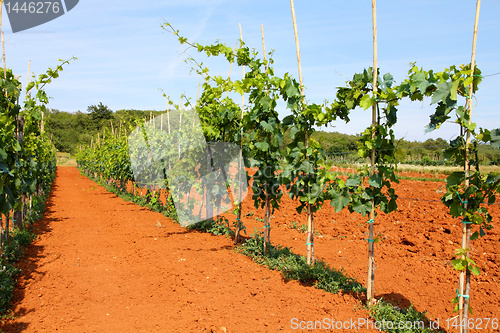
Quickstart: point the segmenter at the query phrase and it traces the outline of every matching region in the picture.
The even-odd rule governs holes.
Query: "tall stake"
[[[4,74],[4,78],[5,82],[7,80],[6,67],[6,60],[5,49],[4,34],[2,30],[1,33],[1,37],[3,53],[3,64]],[[5,97],[8,98],[8,93],[6,88],[5,91]],[[42,121],[43,119],[43,113],[42,115]],[[1,16],[1,11],[0,14]]]
[[[467,333],[468,331],[468,314],[469,306],[470,284],[471,271],[467,267],[465,271],[461,271],[459,282],[459,298],[460,332]],[[474,28],[471,61],[471,78],[473,78],[475,67],[475,60],[478,24],[481,0],[477,0],[476,7],[475,23]],[[469,184],[470,167],[469,154],[469,148],[471,141],[471,134],[469,128],[466,129],[466,138],[465,161],[464,165],[465,173],[465,191],[467,191]],[[471,232],[471,223],[463,223],[462,238],[462,249],[467,249],[466,257],[469,257],[469,251]],[[469,125],[471,121],[472,101],[473,88],[474,84],[472,82],[469,87],[469,91],[466,106],[466,110],[469,120]],[[464,204],[465,211],[467,209],[468,203],[467,200]]]
[[[266,51],[265,44],[264,31],[263,24],[261,24],[262,43],[263,47],[263,59],[266,60]],[[266,63],[265,68],[266,75],[268,72],[268,67]]]
[[[27,88],[30,83],[30,78],[31,80],[30,73],[31,60],[29,60],[28,68],[27,79],[27,84],[26,86]]]
[[[197,93],[196,103],[195,106],[199,105],[198,104],[199,97],[201,85],[201,81],[200,79]]]
[[[307,204],[307,226],[308,230],[307,235],[307,262],[310,266],[314,261],[314,232],[313,215],[309,201]],[[298,36],[296,18],[295,13],[294,4],[293,0],[290,0],[294,31],[296,48],[298,67],[300,86],[301,93],[303,102],[304,96],[303,81],[301,65],[299,41]],[[308,147],[308,134],[306,130],[305,137],[305,144],[306,150]],[[308,184],[308,201],[310,196],[310,187]],[[309,158],[306,153],[306,158],[309,159]]]
[[[232,67],[233,62],[230,62],[229,74],[228,75],[228,79],[229,81],[231,77]],[[236,54],[237,44],[236,42],[233,54],[234,57]],[[229,91],[229,89],[226,93],[226,98],[228,97]],[[241,32],[240,34],[240,39],[241,37]]]
[[[239,195],[238,199],[239,199],[237,210],[237,219],[235,235],[234,244],[238,244],[240,237],[241,224],[242,208],[241,198],[242,196],[242,192],[241,188],[242,184],[240,184],[239,189]],[[240,151],[242,151],[243,133],[242,121],[243,117],[244,107],[244,94],[242,94],[241,115],[240,119],[241,123],[240,124]],[[240,40],[242,41],[243,37],[242,36],[242,32],[241,23],[239,23]],[[245,77],[245,68],[246,67],[242,66],[243,80]],[[241,165],[239,165],[239,170],[241,169]],[[236,53],[236,46],[234,52]],[[231,67],[230,69],[230,74],[231,72]],[[239,164],[241,161],[240,159]]]
[[[167,97],[167,122],[168,132],[170,135],[170,124],[169,109],[169,101]]]
[[[271,215],[270,208],[271,210],[270,204],[270,200],[269,195],[266,191],[265,202],[265,210],[264,231],[264,251],[266,254],[268,245],[270,245],[270,223]],[[265,41],[263,25],[262,23],[261,26],[262,41],[263,49],[263,54],[264,60],[266,60]],[[265,70],[267,75],[268,70],[267,69],[267,65],[265,65]]]
[[[372,207],[370,213],[369,233],[368,244],[368,262],[367,285],[367,299],[368,305],[373,305],[376,301],[374,297],[375,264],[374,249],[374,243],[373,239],[374,233],[375,207],[375,202],[373,197],[372,199]],[[377,33],[376,10],[376,0],[372,0],[372,11],[373,33],[373,97],[376,98],[377,94],[377,81],[378,75],[377,52]],[[378,118],[377,117],[377,102],[375,101],[372,106],[372,139],[375,139],[375,135]],[[371,155],[371,163],[370,172],[373,176],[375,172],[376,153],[375,148],[372,148]]]
[[[241,114],[242,116],[240,117],[243,117],[244,101],[244,94],[242,94],[242,99]],[[240,38],[242,42],[242,32],[241,23],[239,23],[239,26]],[[243,80],[245,77],[245,66],[242,66],[242,70]]]

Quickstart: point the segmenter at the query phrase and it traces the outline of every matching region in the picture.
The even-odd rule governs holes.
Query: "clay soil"
[[[327,317],[338,322],[370,317],[360,301],[352,294],[332,294],[292,281],[285,281],[280,273],[260,266],[235,251],[231,239],[187,230],[162,215],[125,201],[83,176],[74,167],[59,167],[44,217],[33,226],[39,237],[26,251],[19,265],[22,270],[12,303],[13,319],[3,320],[0,328],[6,332],[261,332],[294,331],[293,322],[322,321]],[[445,321],[455,316],[451,299],[457,294],[458,274],[451,266],[454,250],[460,246],[461,222],[447,215],[445,207],[439,201],[445,183],[404,180],[394,186],[400,198],[398,211],[389,215],[379,214],[374,227],[381,241],[376,244],[376,296],[403,308],[413,304],[418,311],[425,311],[428,318],[440,320],[441,329],[450,332]],[[344,211],[336,214],[328,203],[315,216],[315,253],[318,258],[365,284],[367,255],[366,218]],[[481,275],[472,277],[471,303],[474,313],[472,318],[500,318],[500,232],[497,226],[484,237],[471,243],[471,256],[481,268]],[[284,197],[282,207],[273,214],[271,242],[290,247],[298,254],[305,254],[306,234],[299,230],[307,218],[295,211],[296,203]],[[248,196],[243,203],[244,222],[249,236],[257,228],[261,231],[264,211],[254,209],[252,199]],[[495,224],[500,218],[500,206],[494,204],[491,209]],[[350,330],[336,330],[344,332],[373,332],[365,326]],[[224,214],[232,222],[236,217],[231,213]]]

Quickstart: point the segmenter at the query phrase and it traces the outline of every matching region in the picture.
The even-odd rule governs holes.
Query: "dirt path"
[[[349,295],[330,294],[295,282],[285,282],[279,273],[262,268],[246,257],[234,252],[229,239],[186,230],[163,216],[122,200],[79,174],[76,168],[60,166],[44,218],[34,226],[40,237],[28,248],[20,266],[22,270],[19,283],[13,299],[15,319],[2,323],[2,330],[6,332],[260,332],[295,331],[292,326],[299,321],[320,320],[327,318],[345,321],[368,317],[367,311],[360,309],[358,300]],[[370,330],[351,330],[365,332]]]

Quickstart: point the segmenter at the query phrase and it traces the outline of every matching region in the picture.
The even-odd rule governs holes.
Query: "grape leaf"
[[[432,104],[442,101],[446,101],[447,97],[450,95],[452,87],[453,87],[453,82],[443,82],[437,84],[437,90],[433,93],[431,103]]]
[[[365,110],[372,106],[373,104],[372,98],[368,95],[364,95],[361,99],[359,105]]]

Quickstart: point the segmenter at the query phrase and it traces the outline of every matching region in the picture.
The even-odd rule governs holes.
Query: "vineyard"
[[[13,265],[22,253],[22,247],[30,243],[35,236],[25,228],[35,221],[39,219],[44,209],[44,203],[48,195],[55,176],[56,166],[56,151],[44,131],[43,116],[48,100],[44,87],[54,79],[58,77],[63,68],[70,61],[61,61],[55,70],[49,68],[46,74],[29,78],[27,85],[24,89],[25,93],[24,103],[19,103],[23,86],[9,68],[0,69],[1,89],[0,144],[0,245],[1,251],[0,264],[3,268],[0,273],[2,289],[0,296],[0,311],[5,312],[8,308],[14,287],[15,277],[19,270]]]
[[[56,150],[43,128],[48,98],[43,90],[70,60],[27,83],[25,103],[19,104],[22,85],[8,69],[1,74],[0,197],[2,259],[1,283],[8,292],[0,293],[0,311],[9,309],[20,250],[34,239],[31,229],[42,235],[21,262],[20,290],[14,291],[14,318],[5,318],[2,324],[7,331],[37,330],[28,323],[37,321],[44,331],[90,328],[114,331],[193,330],[241,331],[313,330],[324,316],[347,321],[351,318],[369,318],[373,322],[391,323],[380,329],[388,332],[466,332],[480,329],[491,333],[499,328],[499,232],[493,225],[500,217],[500,171],[493,166],[484,171],[483,161],[493,159],[500,146],[500,128],[479,128],[474,121],[473,98],[484,77],[474,62],[480,0],[477,4],[471,63],[427,70],[412,62],[403,81],[377,68],[376,0],[372,0],[374,65],[359,71],[322,104],[310,103],[305,94],[295,13],[291,0],[299,76],[275,74],[272,52],[266,53],[262,26],[262,54],[240,40],[234,49],[219,41],[205,46],[189,39],[167,22],[162,29],[199,56],[186,58],[201,79],[196,101],[182,95],[178,105],[166,94],[167,111],[156,114],[141,114],[130,121],[104,125],[88,145],[77,145],[76,163],[79,169],[55,166]],[[457,168],[447,174],[428,175],[398,170],[402,150],[393,131],[402,101],[428,103],[435,109],[425,130],[437,132],[446,121],[456,123],[457,133],[449,142],[439,141],[435,159]],[[368,110],[371,123],[356,140],[356,167],[344,168],[333,155],[352,152],[327,150],[317,129],[340,121],[348,123],[354,114]],[[199,58],[226,60],[229,76],[213,75]],[[41,256],[43,249],[58,244],[65,251],[54,260],[62,264],[52,272],[51,252]],[[56,272],[60,286],[45,278],[32,285],[32,280]],[[232,78],[233,65],[245,73],[240,80]],[[31,308],[45,307],[46,323]],[[420,322],[420,327],[398,327],[395,323]],[[45,217],[33,226],[48,199]],[[286,117],[280,117],[280,104],[286,106]],[[480,151],[494,152],[487,158],[478,156]],[[86,302],[99,305],[85,312]],[[155,322],[147,318],[153,312],[159,314]],[[362,332],[381,328],[367,325]],[[352,326],[342,331],[360,331]]]

